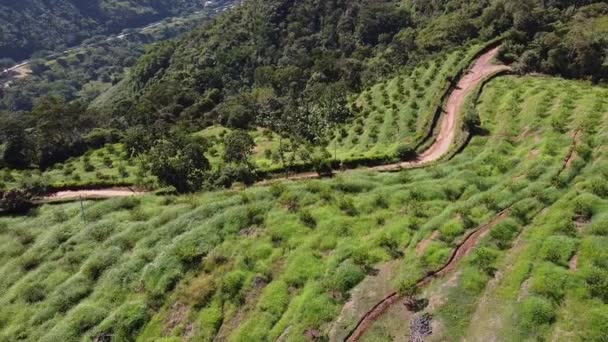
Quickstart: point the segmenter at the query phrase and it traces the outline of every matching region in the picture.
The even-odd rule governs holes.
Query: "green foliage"
[[[210,169],[210,165],[204,154],[205,150],[201,144],[195,141],[190,141],[183,137],[178,137],[170,140],[162,140],[157,142],[152,148],[148,155],[151,172],[164,184],[173,186],[180,193],[196,191],[202,188],[206,178],[205,172]]]
[[[532,296],[525,299],[521,304],[520,321],[523,327],[529,331],[533,331],[543,325],[551,324],[554,321],[556,316],[554,307],[549,300],[536,296]]]
[[[590,315],[591,317],[588,326],[583,333],[584,339],[588,341],[599,342],[605,342],[607,338],[605,333],[608,329],[608,307],[604,305],[605,306],[595,309],[591,310]]]
[[[516,235],[519,231],[519,226],[516,220],[508,218],[495,225],[490,232],[490,235],[500,249],[506,249],[510,247],[512,241]]]
[[[331,290],[338,291],[344,293],[348,291],[356,285],[365,278],[365,274],[360,267],[356,265],[350,259],[342,262],[332,273],[332,274],[327,281],[327,285]]]
[[[545,263],[537,267],[532,276],[530,286],[530,290],[534,293],[541,295],[552,300],[556,303],[560,303],[564,297],[566,292],[569,287],[570,281],[569,276],[566,270],[560,267],[549,263]]]
[[[224,151],[223,158],[224,162],[228,163],[243,164],[248,162],[255,146],[254,142],[250,135],[245,131],[239,130],[235,130],[227,134],[224,139]]]
[[[548,238],[544,241],[540,252],[544,260],[549,261],[562,266],[567,266],[569,261],[573,255],[575,251],[576,247],[576,242],[571,238],[564,236],[559,235],[555,235]]]

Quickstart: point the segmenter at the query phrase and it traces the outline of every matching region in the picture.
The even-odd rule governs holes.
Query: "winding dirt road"
[[[499,47],[495,47],[482,54],[474,63],[464,77],[462,77],[455,88],[451,93],[446,103],[438,133],[432,145],[418,156],[415,161],[409,161],[375,167],[370,170],[383,171],[389,171],[397,169],[415,167],[430,163],[438,160],[448,153],[454,141],[456,135],[458,120],[458,115],[464,105],[467,95],[471,93],[481,82],[490,76],[500,72],[510,70],[510,66],[491,64],[498,52]]]
[[[492,64],[493,59],[497,55],[499,47],[494,47],[478,57],[469,70],[460,80],[455,88],[450,94],[447,100],[438,132],[431,146],[419,155],[415,160],[389,164],[366,168],[371,171],[395,171],[408,168],[419,167],[438,160],[450,151],[456,135],[458,120],[458,115],[464,104],[467,96],[484,80],[490,76],[502,71],[510,70],[509,66]],[[112,189],[69,191],[57,192],[41,199],[43,202],[52,201],[63,201],[76,200],[80,198],[93,199],[120,197],[142,194],[144,192],[134,192],[124,188],[114,188]],[[294,181],[318,178],[320,176],[315,172],[307,172],[290,175],[286,177],[264,180],[257,184],[263,185],[286,180]],[[340,171],[340,173],[350,172],[356,169]]]

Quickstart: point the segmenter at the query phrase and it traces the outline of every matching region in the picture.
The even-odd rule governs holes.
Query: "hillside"
[[[255,340],[304,340],[309,336],[345,335],[373,301],[374,291],[352,291],[366,276],[374,280],[374,269],[394,265],[394,276],[375,280],[389,283],[374,288],[397,288],[440,266],[465,233],[493,219],[501,210],[508,212],[449,273],[420,289],[439,328],[433,336],[468,337],[512,336],[513,340],[555,337],[600,341],[606,321],[604,244],[606,207],[604,135],[607,115],[606,89],[579,82],[542,77],[501,77],[487,85],[477,108],[486,136],[478,136],[453,160],[433,167],[388,174],[356,172],[330,180],[318,180],[180,197],[143,197],[85,203],[85,223],[78,204],[42,207],[27,218],[0,218],[2,274],[2,338],[44,341],[70,340],[78,336],[112,335],[145,340],[171,335],[180,339],[207,340],[218,335],[237,341],[256,336]],[[399,340],[409,332],[398,316],[403,305],[399,303],[368,330],[366,340]],[[432,241],[417,249],[431,235]]]
[[[60,96],[40,97],[29,110],[0,115],[0,342],[27,341],[417,341],[606,341],[608,322],[608,60],[608,5],[604,1],[572,0],[334,0],[250,0],[177,39],[155,44],[118,81],[94,99],[72,101]]]
[[[201,2],[197,0],[148,0],[144,1],[128,0],[63,0],[50,2],[39,0],[27,0],[23,1],[0,1],[0,58],[11,58],[15,60],[27,59],[34,53],[41,50],[51,50],[58,51],[63,48],[77,45],[84,40],[93,36],[119,32],[123,29],[138,27],[167,17],[198,10],[202,7]]]

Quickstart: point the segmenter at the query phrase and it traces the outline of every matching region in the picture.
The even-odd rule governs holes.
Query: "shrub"
[[[399,159],[404,161],[408,160],[412,160],[416,159],[417,155],[416,151],[411,146],[407,145],[401,145],[397,148],[396,153]]]
[[[113,162],[111,158],[108,156],[106,156],[103,158],[103,162],[106,167],[111,168],[113,166]]]
[[[40,302],[46,298],[46,291],[44,287],[40,283],[36,283],[25,287],[21,294],[21,296],[26,302],[31,304],[33,303]]]
[[[240,270],[235,270],[225,275],[222,280],[220,287],[221,292],[223,297],[227,300],[233,299],[238,296],[245,283],[246,277],[246,273]]]
[[[490,235],[494,242],[496,243],[497,247],[504,250],[510,247],[511,242],[519,230],[519,226],[515,220],[511,218],[507,218],[493,227],[490,232]]]
[[[301,252],[290,257],[284,274],[284,279],[288,285],[299,287],[303,286],[309,279],[319,277],[323,271],[323,265],[318,257],[308,252]]]
[[[599,197],[604,198],[608,197],[608,183],[604,178],[598,177],[594,177],[589,181],[590,183],[590,188],[592,193]]]
[[[595,218],[594,219],[591,223],[588,228],[589,233],[592,234],[602,236],[608,236],[608,215],[603,215]]]
[[[133,336],[137,336],[142,327],[147,323],[150,317],[147,306],[142,303],[126,303],[119,307],[116,311],[100,324],[93,332],[93,336],[108,335],[112,335],[114,340],[123,341],[128,341],[132,340]]]
[[[492,276],[496,270],[494,265],[499,255],[499,252],[493,249],[486,247],[480,247],[474,251],[471,260],[471,264],[472,264],[487,274]]]
[[[441,239],[447,242],[451,242],[452,241],[459,236],[464,232],[464,228],[461,222],[457,220],[452,220],[441,226],[439,230],[441,233]]]
[[[278,280],[269,284],[263,291],[258,304],[258,309],[271,315],[276,321],[280,318],[287,307],[290,300],[288,285],[284,281]]]
[[[95,171],[95,167],[89,162],[85,162],[83,168],[85,172],[91,172]]]
[[[604,305],[604,306],[594,309],[590,310],[589,315],[588,325],[586,329],[582,329],[583,340],[587,341],[596,342],[604,342],[608,341],[608,335],[607,337],[608,327],[608,306]]]
[[[590,294],[594,297],[599,298],[605,302],[608,302],[608,270],[597,267],[592,266],[584,269],[582,273],[583,273],[583,278],[589,290]]]
[[[315,228],[317,224],[317,222],[313,215],[307,210],[304,210],[300,211],[299,216],[300,222],[309,228]]]
[[[543,263],[534,270],[531,279],[530,288],[531,292],[541,295],[551,299],[557,303],[561,302],[569,285],[569,275],[567,270],[549,263]]]
[[[337,268],[331,275],[328,281],[328,285],[331,290],[338,291],[345,293],[356,285],[365,278],[365,274],[361,268],[353,263],[353,261],[349,259],[341,263]]]
[[[570,259],[575,251],[576,245],[575,241],[571,238],[565,236],[561,236],[551,236],[544,240],[543,245],[540,252],[541,256],[544,260],[549,261],[562,266],[567,266]]]
[[[339,209],[347,215],[350,216],[354,216],[358,215],[358,211],[354,204],[354,201],[349,197],[344,197],[339,200],[338,205]]]
[[[9,190],[7,191],[0,191],[0,213],[19,214],[25,213],[30,210],[33,206],[32,199],[32,195],[26,191],[22,190]]]
[[[547,299],[536,296],[532,296],[525,299],[522,303],[520,309],[520,321],[523,327],[529,330],[534,330],[535,328],[545,324],[551,324],[555,319],[556,315],[552,304]]]
[[[85,263],[82,268],[82,273],[91,279],[94,280],[98,279],[104,271],[117,261],[121,253],[120,249],[117,247],[110,247],[112,248],[102,250],[92,255]]]

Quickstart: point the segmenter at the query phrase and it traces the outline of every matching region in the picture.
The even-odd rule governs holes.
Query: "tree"
[[[240,130],[236,130],[227,134],[224,140],[224,152],[223,159],[225,163],[247,164],[250,156],[252,155],[255,143],[251,136],[246,131]]]
[[[207,178],[207,173],[210,169],[210,164],[204,154],[205,150],[204,146],[199,142],[183,136],[171,137],[157,141],[151,149],[147,157],[150,165],[151,173],[157,177],[162,184],[173,186],[178,192],[183,193],[193,192],[201,189]]]
[[[24,190],[9,190],[5,191],[0,191],[0,213],[17,214],[22,214],[26,212],[33,207],[32,199],[32,195]]]

